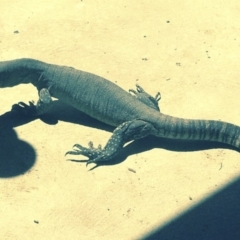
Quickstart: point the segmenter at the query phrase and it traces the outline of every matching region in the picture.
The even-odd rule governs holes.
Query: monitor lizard
[[[164,138],[190,140],[198,140],[222,142],[233,146],[240,150],[240,127],[236,125],[222,121],[206,120],[198,120],[186,119],[174,117],[161,113],[157,103],[161,97],[159,92],[154,98],[147,93],[138,85],[136,90],[129,90],[132,94],[128,93],[115,84],[108,80],[96,75],[69,67],[55,65],[32,59],[24,58],[13,60],[0,62],[0,88],[11,87],[20,84],[32,83],[37,88],[39,95],[39,99],[36,105],[29,101],[29,105],[22,102],[13,105],[12,110],[24,112],[25,114],[38,116],[48,111],[52,103],[51,97],[56,98],[66,103],[98,120],[110,125],[116,127],[103,150],[100,145],[98,148],[94,148],[91,141],[88,148],[75,143],[73,150],[67,152],[66,154],[81,155],[88,157],[87,164],[92,163],[98,163],[113,159],[123,147],[125,143],[151,135]]]

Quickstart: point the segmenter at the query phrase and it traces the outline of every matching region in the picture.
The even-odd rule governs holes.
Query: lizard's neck
[[[42,62],[32,59],[22,58],[24,59],[20,59],[9,61],[0,62],[0,88],[9,87],[10,87],[23,83],[31,83],[37,81],[37,80],[45,68],[46,64]]]

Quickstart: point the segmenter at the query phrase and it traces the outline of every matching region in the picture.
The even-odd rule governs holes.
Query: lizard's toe
[[[110,154],[107,153],[106,150],[102,149],[100,144],[98,147],[99,148],[94,148],[94,147],[92,142],[89,142],[89,146],[88,148],[81,146],[83,145],[75,144],[73,147],[74,149],[70,151],[66,152],[65,156],[69,154],[72,155],[82,155],[88,157],[87,163],[86,165],[93,163],[97,163],[96,164],[100,162],[109,160],[111,158]]]
[[[99,148],[95,148],[94,149],[93,144],[91,141],[89,144],[89,148],[84,147],[78,144],[76,144],[72,147],[75,148],[76,148],[76,149],[66,152],[65,156],[69,154],[72,155],[81,155],[85,156],[89,158],[89,161],[93,161],[95,159],[101,154],[102,150]]]

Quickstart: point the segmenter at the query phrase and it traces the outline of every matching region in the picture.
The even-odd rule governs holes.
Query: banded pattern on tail
[[[220,121],[208,120],[196,120],[177,118],[166,115],[163,117],[161,117],[162,125],[164,126],[163,137],[175,139],[192,140],[203,140],[220,142],[228,144],[236,147],[240,149],[240,127],[236,125],[229,123]]]

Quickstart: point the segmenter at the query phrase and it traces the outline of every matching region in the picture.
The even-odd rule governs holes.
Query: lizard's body
[[[31,59],[19,59],[17,60],[0,62],[0,87],[11,87],[23,83],[31,83],[38,88],[40,98],[36,108],[32,104],[30,108],[35,109],[35,114],[39,115],[46,111],[51,104],[51,96],[56,98],[84,112],[94,118],[113,126],[117,126],[112,136],[103,150],[93,148],[91,144],[89,149],[76,144],[78,150],[67,152],[70,154],[80,154],[90,157],[88,163],[106,161],[114,157],[126,142],[150,135],[176,139],[217,141],[229,144],[240,149],[240,127],[229,123],[210,120],[192,120],[177,118],[160,113],[157,105],[158,97],[152,98],[138,86],[137,91],[131,90],[137,96],[133,96],[113,83],[101,77],[69,67],[53,65]],[[22,103],[25,109],[28,109],[26,105]]]

